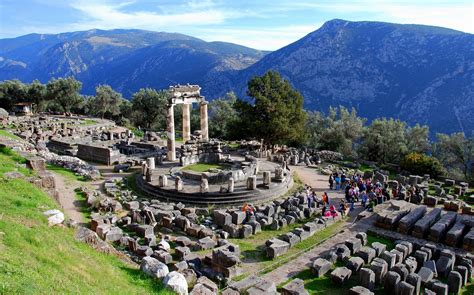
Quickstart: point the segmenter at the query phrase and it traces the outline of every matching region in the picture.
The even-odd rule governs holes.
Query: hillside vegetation
[[[116,257],[97,252],[85,244],[79,242],[74,239],[74,230],[66,227],[48,227],[46,218],[42,212],[51,209],[55,209],[59,206],[46,194],[22,178],[10,179],[4,175],[8,172],[16,171],[28,176],[32,173],[21,165],[22,158],[3,148],[0,152],[0,294],[151,294],[173,294],[163,290],[160,283],[144,276],[138,269],[126,264]]]

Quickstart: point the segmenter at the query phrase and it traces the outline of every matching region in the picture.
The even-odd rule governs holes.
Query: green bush
[[[444,174],[443,168],[440,162],[436,158],[419,153],[408,153],[400,162],[401,169],[408,171],[413,174],[420,175],[428,174],[433,178]]]

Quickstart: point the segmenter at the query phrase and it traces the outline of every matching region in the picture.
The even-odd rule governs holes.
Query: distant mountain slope
[[[93,93],[96,85],[103,83],[109,83],[127,96],[141,87],[167,88],[171,83],[204,82],[212,73],[237,70],[247,67],[261,58],[264,52],[229,43],[219,42],[208,42],[189,36],[173,33],[154,32],[139,30],[90,30],[86,31],[50,35],[32,34],[16,38],[0,40],[0,80],[17,78],[24,81],[38,79],[45,82],[52,78],[72,75],[84,82],[84,93]]]
[[[294,43],[267,55],[255,64],[240,72],[233,82],[234,88],[239,93],[244,94],[246,81],[254,75],[260,75],[271,69],[276,70],[289,80],[304,95],[306,108],[325,111],[331,105],[355,106],[361,114],[371,119],[382,116],[402,118],[412,124],[416,123],[427,124],[435,131],[449,132],[463,130],[469,133],[474,130],[474,35],[443,28],[415,25],[404,25],[376,22],[352,22],[340,20],[334,20],[326,23],[319,29]]]
[[[418,25],[405,25],[377,22],[352,22],[341,20],[333,20],[325,23],[322,27],[299,40],[274,52],[268,53],[225,42],[207,42],[187,35],[151,32],[139,30],[94,30],[53,35],[32,34],[11,39],[0,40],[0,80],[17,78],[27,82],[37,78],[44,82],[53,77],[74,75],[84,83],[83,92],[91,95],[98,84],[107,83],[128,97],[141,87],[165,88],[174,83],[199,83],[202,87],[202,93],[210,100],[232,90],[244,96],[247,82],[253,75],[261,75],[269,70],[277,70],[304,95],[306,109],[326,111],[329,106],[343,105],[349,107],[355,106],[361,115],[371,119],[382,116],[399,118],[413,124],[417,123],[428,124],[433,132],[465,131],[469,135],[474,129],[474,35],[443,28]]]

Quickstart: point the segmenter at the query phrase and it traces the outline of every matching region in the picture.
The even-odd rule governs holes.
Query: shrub
[[[419,153],[414,152],[408,154],[401,160],[400,165],[402,169],[414,174],[421,175],[428,174],[433,178],[444,174],[443,168],[440,162],[436,158]]]

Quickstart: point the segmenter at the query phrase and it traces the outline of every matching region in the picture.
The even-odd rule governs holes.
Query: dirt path
[[[57,200],[63,209],[64,213],[73,221],[79,223],[84,223],[85,221],[83,216],[81,212],[81,201],[77,199],[75,189],[79,188],[80,184],[75,181],[71,181],[67,179],[63,176],[59,174],[53,172],[55,178],[56,188],[58,192],[58,200]]]
[[[290,166],[291,171],[297,174],[303,183],[311,186],[318,196],[322,196],[322,193],[327,192],[329,199],[329,203],[337,205],[339,204],[340,200],[344,198],[344,194],[343,191],[329,190],[328,176],[320,174],[316,169],[304,166]]]

